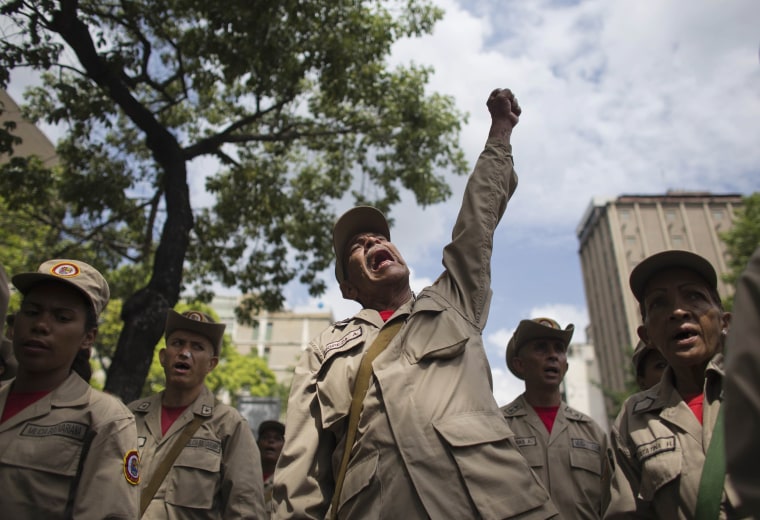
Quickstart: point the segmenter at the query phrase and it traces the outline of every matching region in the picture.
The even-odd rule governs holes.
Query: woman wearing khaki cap
[[[12,282],[23,296],[21,306],[14,319],[13,345],[18,364],[17,377],[0,385],[0,480],[2,515],[8,518],[137,518],[139,477],[135,420],[125,405],[115,398],[90,387],[89,354],[98,332],[98,317],[110,298],[108,284],[99,272],[85,263],[75,260],[58,259],[44,262],[36,272],[21,273],[12,277]]]

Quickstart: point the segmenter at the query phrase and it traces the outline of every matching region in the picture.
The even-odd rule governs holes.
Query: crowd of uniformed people
[[[494,89],[486,101],[492,121],[483,150],[468,181],[450,242],[442,252],[443,273],[417,295],[409,288],[409,268],[391,239],[389,225],[381,211],[366,205],[353,208],[337,219],[333,231],[336,278],[343,296],[362,304],[356,316],[334,323],[311,340],[295,370],[285,423],[264,421],[254,436],[246,420],[234,409],[218,401],[203,382],[217,366],[225,327],[200,311],[168,312],[164,331],[166,346],[158,354],[166,379],[165,391],[128,404],[91,387],[89,356],[98,332],[99,317],[109,300],[109,284],[94,267],[75,259],[51,259],[30,272],[13,273],[10,282],[21,295],[21,305],[6,317],[10,283],[0,265],[0,319],[7,324],[0,356],[0,517],[12,519],[243,519],[282,518],[400,519],[607,518],[711,519],[760,517],[760,474],[754,464],[760,427],[760,247],[738,285],[734,318],[722,308],[716,271],[706,259],[687,251],[664,251],[645,258],[630,273],[630,288],[641,308],[640,343],[631,359],[641,391],[626,400],[608,436],[591,418],[563,403],[561,389],[574,327],[544,316],[520,321],[506,348],[506,367],[526,384],[524,394],[501,408],[495,402],[482,337],[491,296],[490,275],[494,232],[517,186],[510,137],[522,111],[510,89]]]

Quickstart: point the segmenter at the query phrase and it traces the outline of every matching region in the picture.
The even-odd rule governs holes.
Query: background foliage
[[[163,329],[163,316],[189,287],[203,300],[209,300],[213,282],[253,295],[239,316],[246,320],[255,308],[279,309],[284,302],[283,287],[295,280],[316,296],[326,289],[320,274],[331,264],[330,231],[337,207],[352,203],[371,203],[388,212],[406,189],[423,205],[436,203],[451,195],[444,174],[467,172],[457,136],[465,119],[448,96],[426,91],[430,70],[418,64],[388,65],[393,42],[429,33],[443,13],[426,0],[369,1],[231,0],[223,3],[194,0],[134,0],[119,2],[60,0],[12,0],[1,5],[3,37],[0,41],[0,87],[6,87],[12,71],[28,67],[41,73],[42,84],[26,93],[25,115],[34,122],[45,121],[64,130],[57,144],[58,167],[46,168],[28,158],[15,157],[0,170],[0,199],[31,245],[23,259],[26,268],[53,256],[77,257],[106,272],[114,297],[122,299],[122,327],[109,369],[105,388],[129,402],[140,394]],[[12,128],[1,128],[0,148],[13,148]]]

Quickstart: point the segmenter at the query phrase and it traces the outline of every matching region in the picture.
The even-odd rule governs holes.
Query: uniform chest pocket
[[[482,518],[511,518],[541,506],[547,501],[548,497],[540,494],[543,490],[534,473],[527,468],[513,441],[514,434],[500,413],[474,412],[473,413],[451,416],[434,421],[433,426],[445,442],[468,492],[479,513]],[[501,487],[486,483],[491,480],[483,476],[489,472],[486,468],[490,468],[494,471],[506,471],[504,479],[517,489],[527,490],[515,496],[506,496],[500,493]],[[455,478],[447,475],[446,478]]]
[[[356,337],[338,349],[331,351],[316,376],[316,396],[319,403],[323,428],[328,429],[343,418],[347,416],[349,412],[355,380],[362,358],[367,347],[364,340],[365,334],[357,334],[351,331],[343,337]],[[329,371],[330,377],[325,377]],[[361,332],[361,328],[355,330]]]
[[[410,363],[415,364],[423,360],[452,359],[462,354],[469,338],[474,333],[471,326],[454,309],[432,297],[421,295],[415,304],[406,326],[402,330],[405,355]]]
[[[641,500],[652,501],[656,493],[665,485],[680,477],[682,469],[682,452],[678,447],[675,436],[660,438],[636,447],[636,456],[640,460],[642,469],[641,483],[639,493]]]
[[[18,494],[14,500],[18,503],[34,504],[34,510],[39,512],[46,511],[50,513],[46,517],[54,517],[64,510],[71,485],[75,476],[82,449],[82,441],[58,435],[41,434],[42,430],[56,427],[42,426],[34,433],[42,436],[19,435],[2,448],[2,455],[0,459],[0,465],[3,469],[4,477],[13,481]],[[44,500],[40,502],[40,492],[44,493]]]
[[[215,496],[220,486],[220,472],[222,464],[221,444],[217,439],[194,438],[189,441],[187,445],[182,451],[173,465],[165,493],[165,498],[168,503],[177,506],[204,509],[212,508]]]
[[[61,435],[46,435],[31,433],[25,430],[11,442],[4,451],[1,462],[6,465],[36,470],[67,477],[75,477],[82,448],[82,440]],[[39,427],[40,429],[54,427]]]
[[[590,441],[583,441],[592,448],[596,446],[596,450],[577,446],[571,446],[570,451],[570,464],[573,469],[588,471],[595,475],[600,476],[602,472],[602,457],[601,448],[598,443]]]

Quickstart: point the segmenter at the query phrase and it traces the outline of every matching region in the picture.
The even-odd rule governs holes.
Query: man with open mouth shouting
[[[607,496],[609,474],[606,463],[607,440],[605,432],[593,419],[562,402],[560,386],[568,369],[567,352],[575,328],[571,323],[563,330],[555,320],[548,318],[537,318],[532,320],[522,320],[507,345],[506,354],[507,366],[514,375],[525,381],[525,392],[501,410],[516,435],[516,442],[528,462],[547,488],[553,501],[563,519],[599,519],[603,511],[603,497]]]
[[[659,350],[668,364],[659,383],[648,390],[635,394],[626,401],[611,432],[612,460],[616,470],[612,480],[612,499],[607,514],[607,518],[742,518],[733,509],[739,504],[735,491],[725,476],[725,454],[722,438],[722,414],[724,366],[724,343],[731,317],[723,308],[717,289],[717,273],[708,260],[694,253],[680,250],[669,250],[652,255],[638,263],[629,276],[630,287],[640,306],[642,322],[637,331],[641,340]]]
[[[388,222],[380,211],[367,205],[353,208],[340,217],[333,228],[336,277],[344,297],[359,302],[364,308],[351,318],[333,324],[311,341],[295,371],[286,420],[287,437],[274,474],[275,518],[347,518],[460,519],[545,518],[555,513],[547,493],[518,450],[491,392],[491,373],[480,336],[487,319],[491,290],[490,266],[494,231],[517,184],[509,139],[522,111],[509,89],[495,89],[486,100],[492,123],[487,142],[469,179],[450,242],[443,251],[444,271],[435,282],[415,296],[409,285],[410,270],[391,238]]]
[[[165,329],[166,347],[158,353],[166,378],[166,388],[163,392],[129,404],[137,420],[138,442],[142,467],[141,506],[142,519],[265,519],[260,453],[247,421],[233,408],[217,401],[204,383],[207,375],[217,366],[225,325],[215,322],[206,314],[192,310],[181,314],[169,309]]]

